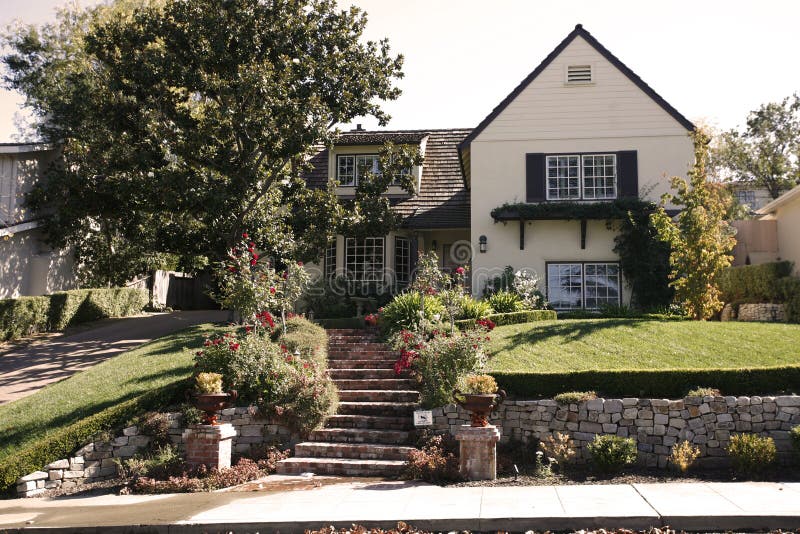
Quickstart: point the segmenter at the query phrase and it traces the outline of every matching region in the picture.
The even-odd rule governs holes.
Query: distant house
[[[0,298],[12,298],[24,295],[40,295],[74,287],[75,281],[72,269],[72,256],[68,251],[51,249],[45,242],[40,226],[40,218],[24,207],[25,194],[30,191],[45,167],[53,159],[53,151],[44,145],[32,144],[0,143]]]
[[[731,182],[728,186],[734,197],[740,205],[747,206],[748,210],[752,212],[760,209],[773,200],[772,196],[766,188],[756,186],[751,184],[736,182]]]
[[[578,205],[611,203],[627,199],[657,200],[670,188],[668,176],[685,175],[694,155],[689,134],[695,127],[592,36],[579,25],[474,129],[368,132],[361,130],[344,133],[332,149],[323,149],[313,157],[314,170],[306,178],[322,187],[330,179],[338,181],[340,196],[352,196],[360,167],[377,168],[377,154],[384,141],[419,146],[426,161],[413,171],[419,191],[411,197],[398,188],[388,192],[397,210],[405,217],[400,231],[362,239],[340,235],[329,247],[321,264],[326,276],[342,275],[351,279],[401,285],[408,282],[418,250],[434,250],[442,259],[442,267],[471,264],[473,293],[480,295],[488,279],[500,274],[507,265],[537,272],[550,302],[556,309],[597,308],[606,305],[631,302],[614,248],[615,230],[606,223],[607,216],[576,216]],[[550,205],[549,215],[530,216],[520,205]]]
[[[795,274],[800,274],[800,186],[797,186],[764,206],[755,213],[759,218],[757,222],[771,226],[771,233],[762,238],[777,245],[774,259],[794,261],[795,267]]]

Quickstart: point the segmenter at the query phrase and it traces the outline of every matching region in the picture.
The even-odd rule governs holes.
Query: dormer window
[[[593,81],[592,65],[570,65],[567,67],[566,78],[566,84],[572,85],[591,84]]]
[[[354,155],[337,155],[337,180],[340,186],[353,187],[358,185],[360,176],[363,176],[367,172],[374,174],[380,174],[380,158],[377,154],[365,155],[352,154]],[[399,176],[404,176],[412,173],[412,169],[401,169],[398,176],[393,179],[392,185],[397,185]]]

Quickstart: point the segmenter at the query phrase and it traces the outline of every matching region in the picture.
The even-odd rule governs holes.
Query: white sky
[[[692,121],[703,120],[727,129],[744,123],[748,112],[767,102],[779,100],[800,90],[800,72],[795,63],[800,51],[799,2],[795,0],[662,0],[658,3],[645,0],[557,0],[339,0],[343,4],[354,3],[368,12],[367,38],[389,38],[394,50],[405,55],[405,78],[398,82],[404,93],[399,100],[384,105],[393,117],[389,128],[471,127],[477,125],[579,22],[658,93]],[[53,18],[53,7],[63,4],[63,0],[0,0],[0,27],[16,19],[39,24]],[[10,141],[14,132],[13,117],[21,102],[20,96],[0,90],[0,141]],[[368,129],[376,126],[374,119],[358,120]],[[83,6],[98,0],[82,0]]]

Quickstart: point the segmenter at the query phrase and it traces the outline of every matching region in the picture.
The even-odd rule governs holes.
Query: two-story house
[[[25,207],[25,196],[33,187],[43,170],[54,156],[53,151],[44,145],[33,143],[2,143],[0,147],[0,298],[13,298],[23,295],[40,295],[75,287],[75,280],[72,268],[72,256],[68,251],[54,250],[45,243],[38,217]]]
[[[383,280],[407,280],[417,250],[436,250],[446,266],[471,261],[473,294],[480,295],[488,279],[499,274],[507,265],[537,273],[551,303],[557,309],[591,308],[631,302],[614,248],[615,228],[603,217],[576,219],[565,214],[535,217],[502,206],[520,204],[576,205],[639,198],[657,202],[669,188],[669,176],[685,176],[694,156],[690,134],[694,126],[591,35],[580,24],[473,130],[433,130],[382,132],[353,131],[343,135],[339,143],[315,156],[315,180],[338,179],[341,195],[359,178],[351,171],[361,158],[373,158],[383,140],[419,144],[426,161],[415,173],[419,181],[419,193],[409,198],[396,196],[396,208],[406,217],[402,230],[395,234],[360,240],[341,235],[327,253],[324,263],[326,275],[338,272],[359,279],[367,273]],[[470,249],[471,258],[456,255]]]

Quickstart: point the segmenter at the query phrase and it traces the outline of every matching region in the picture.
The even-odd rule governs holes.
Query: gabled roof
[[[462,142],[458,147],[462,150],[466,148],[528,85],[534,81],[571,42],[580,36],[590,44],[595,50],[616,67],[631,81],[652,99],[685,128],[689,131],[694,131],[695,125],[674,108],[659,95],[638,76],[592,36],[581,24],[577,24],[574,29],[542,62],[537,68],[533,71],[499,104],[492,111]]]
[[[17,154],[34,152],[48,150],[52,147],[46,143],[34,142],[24,142],[22,143],[0,143],[0,154]]]
[[[413,138],[417,136],[428,137],[425,148],[422,176],[420,188],[415,195],[391,198],[394,208],[403,218],[403,227],[420,229],[435,228],[468,228],[470,224],[470,195],[464,180],[460,163],[458,145],[469,133],[471,129],[433,129],[431,130],[418,130],[358,132],[358,135],[371,136],[375,138],[387,135]],[[321,147],[310,159],[312,169],[303,174],[311,187],[326,187],[328,179],[328,148]]]
[[[759,209],[754,212],[760,216],[767,215],[775,211],[779,208],[796,199],[800,198],[800,186],[797,186],[788,191]]]

